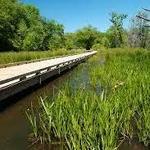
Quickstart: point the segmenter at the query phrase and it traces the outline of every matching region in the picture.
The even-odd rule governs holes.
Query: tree
[[[95,40],[94,44],[93,49],[98,49],[96,50],[104,48],[108,48],[110,44],[109,43],[108,35],[104,32],[102,33],[103,32],[98,32],[97,34],[97,38]]]
[[[150,28],[146,27],[148,26],[148,24],[147,20],[139,18],[140,17],[134,17],[131,21],[131,26],[128,33],[128,42],[131,47],[136,47],[149,48],[150,46]],[[142,12],[138,12],[137,16],[141,16],[143,18],[148,18],[149,16],[149,14],[144,11],[140,11]]]
[[[87,50],[90,50],[94,44],[95,41],[97,37],[97,33],[98,33],[97,29],[92,27],[93,26],[88,26],[86,27],[85,27],[77,31],[76,34],[75,44],[77,47],[84,48]]]
[[[39,10],[34,6],[30,5],[26,5],[22,3],[19,2],[19,0],[0,0],[0,46],[1,44],[0,49],[1,51],[12,50],[18,51],[23,50],[43,50],[54,49],[64,47],[65,42],[64,37],[64,26],[54,21],[50,21],[40,16]]]
[[[44,34],[44,28],[42,24],[40,23],[34,27],[29,28],[27,33],[23,41],[23,50],[42,50],[43,46]]]
[[[135,16],[137,17],[144,20],[148,22],[150,22],[150,19],[142,15],[139,14]],[[150,13],[150,10],[148,9],[143,8],[144,11]],[[145,27],[150,27],[149,25]]]
[[[125,43],[125,31],[123,27],[123,20],[127,18],[127,15],[123,14],[119,14],[114,12],[110,14],[112,15],[111,16],[110,20],[112,24],[112,25],[107,32],[109,35],[110,46],[113,47],[120,47],[124,45]]]
[[[102,38],[102,45],[107,48],[109,48],[110,44],[108,38],[106,36]]]
[[[25,20],[21,19],[17,26],[16,32],[14,34],[14,38],[11,39],[12,44],[15,49],[15,50],[20,51],[18,50],[23,50],[24,48],[23,49],[24,40],[26,36],[28,31],[27,32],[28,28],[26,24]]]
[[[66,49],[70,50],[74,48],[75,48],[75,41],[74,43],[75,39],[75,33],[66,33],[65,36],[65,45]]]
[[[53,35],[52,36],[52,41],[50,41],[49,46],[50,49],[56,49],[63,48],[65,45],[64,30],[64,26],[61,24],[56,23],[55,26],[55,31]]]
[[[13,43],[12,41],[15,36],[16,31],[19,23],[23,16],[21,15],[23,14],[22,7],[20,7],[20,3],[16,0],[0,0],[0,31],[0,50],[2,51],[7,50],[14,49]]]

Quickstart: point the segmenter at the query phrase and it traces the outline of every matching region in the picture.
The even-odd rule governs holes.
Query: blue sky
[[[137,13],[142,8],[150,8],[150,0],[23,0],[23,2],[28,4],[32,4],[39,8],[41,15],[49,19],[53,19],[61,23],[65,26],[65,31],[68,32],[72,32],[87,25],[91,25],[98,28],[98,30],[103,31],[105,31],[111,24],[109,21],[109,14],[113,11],[128,14],[128,18],[130,18],[125,21],[125,27],[127,28],[129,25],[129,19]]]

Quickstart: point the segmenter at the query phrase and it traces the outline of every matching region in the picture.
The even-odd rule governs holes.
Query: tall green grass
[[[1,52],[0,55],[0,65],[5,64],[17,62],[26,61],[34,60],[44,58],[46,58],[58,56],[68,55],[77,54],[83,52],[83,50],[74,50],[58,49],[60,50],[50,51],[33,51],[17,52]]]
[[[87,64],[83,64],[68,82],[63,85],[63,86],[53,98],[49,97],[45,99],[40,99],[40,109],[38,113],[32,110],[28,115],[35,137],[41,141],[41,143],[52,143],[56,140],[66,142],[65,146],[69,149],[85,149],[110,150],[117,149],[123,140],[127,138],[131,140],[138,136],[139,142],[144,142],[145,145],[150,144],[150,111],[149,107],[150,97],[150,52],[143,50],[113,50],[103,51],[89,60]]]

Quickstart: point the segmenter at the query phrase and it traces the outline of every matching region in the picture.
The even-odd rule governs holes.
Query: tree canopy
[[[129,46],[134,47],[150,48],[150,28],[147,26],[149,25],[147,21],[147,20],[139,18],[140,17],[136,17],[132,18],[131,22],[131,26],[128,33],[128,40]],[[150,14],[144,11],[139,11],[141,12],[138,12],[137,16],[140,16],[144,18],[149,18],[150,15],[148,15]]]
[[[76,32],[76,45],[79,47],[87,49],[85,50],[90,50],[94,44],[95,41],[97,37],[98,33],[97,29],[91,26],[86,26],[88,27],[85,27],[81,29]]]
[[[1,44],[0,49],[1,51],[6,50],[17,50],[15,51],[24,50],[45,50],[49,49],[62,47],[63,42],[64,26],[54,21],[50,21],[40,16],[39,10],[34,6],[30,5],[27,5],[23,4],[16,0],[0,0],[0,46]]]
[[[4,51],[11,50],[16,51],[53,50],[61,48],[65,48],[69,50],[79,48],[83,48],[88,50],[92,48],[98,48],[105,47],[107,48],[112,47],[112,48],[128,46],[132,47],[136,47],[149,48],[150,46],[150,28],[148,28],[150,15],[149,10],[145,9],[136,15],[141,17],[134,17],[131,22],[131,26],[129,29],[125,29],[123,25],[124,21],[127,17],[127,15],[114,12],[110,13],[110,18],[109,20],[112,24],[107,31],[102,33],[98,29],[91,26],[90,25],[82,28],[72,33],[64,33],[64,26],[54,20],[49,20],[41,16],[39,10],[34,6],[25,4],[18,0],[0,0],[0,51]]]
[[[125,18],[126,20],[127,16],[128,15],[123,14],[119,14],[114,12],[112,13],[111,14],[110,23],[111,21],[112,25],[108,30],[107,32],[108,32],[110,44],[111,47],[120,47],[124,45],[125,43],[125,31],[123,27],[123,22]]]

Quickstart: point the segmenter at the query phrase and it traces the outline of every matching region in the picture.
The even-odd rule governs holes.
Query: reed
[[[150,118],[149,120],[150,112],[149,108],[150,88],[150,52],[146,50],[142,50],[112,49],[113,50],[102,51],[88,61],[88,63],[81,65],[70,79],[60,89],[53,97],[54,98],[49,97],[40,100],[40,111],[28,113],[30,120],[34,132],[37,131],[33,128],[37,128],[38,134],[36,138],[40,138],[42,143],[46,142],[51,143],[55,140],[62,140],[66,142],[65,146],[69,149],[91,149],[114,150],[119,147],[121,141],[127,138],[131,140],[137,135],[140,141],[144,142],[146,145],[150,144]],[[35,114],[39,114],[36,120],[36,126],[31,122],[35,121]]]

